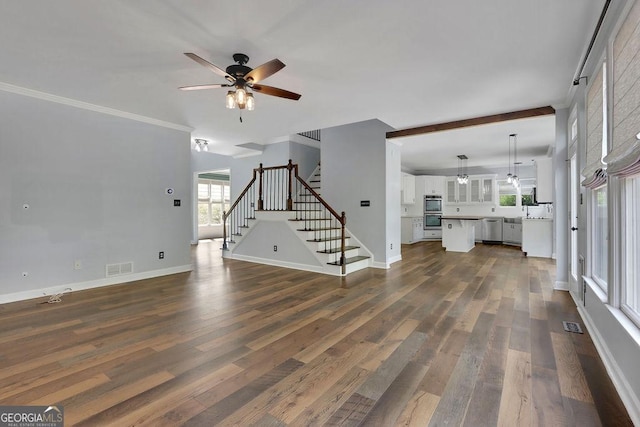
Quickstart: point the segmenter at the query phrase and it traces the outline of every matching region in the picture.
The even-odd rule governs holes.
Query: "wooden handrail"
[[[256,180],[256,169],[253,170],[253,175],[251,180],[245,188],[240,195],[232,205],[227,212],[223,211],[222,215],[223,221],[223,249],[228,249],[227,241],[226,224],[227,219],[231,213],[236,207],[252,186]]]
[[[298,172],[298,164],[294,165],[295,171],[295,177],[305,188],[308,191],[329,211],[342,225],[346,225],[341,221],[343,221],[342,216],[339,214],[316,192],[301,178],[299,177]]]
[[[340,263],[343,275],[346,271],[345,246],[345,233],[346,217],[345,212],[339,214],[303,179],[299,175],[299,171],[298,164],[293,164],[290,159],[287,165],[279,166],[263,167],[261,162],[258,168],[253,169],[252,179],[240,194],[227,212],[223,211],[223,249],[228,249],[227,242],[227,220],[239,204],[258,180],[258,191],[257,210],[264,210],[263,193],[263,187],[265,183],[263,179],[264,172],[282,169],[288,170],[287,188],[286,211],[293,211],[293,200],[292,196],[293,184],[293,176],[302,187],[320,203],[341,226],[340,259]],[[267,193],[271,192],[271,188],[267,188]],[[265,181],[268,185],[269,180]]]

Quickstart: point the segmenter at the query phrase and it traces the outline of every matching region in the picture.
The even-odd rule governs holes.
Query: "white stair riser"
[[[333,262],[340,259],[340,254],[338,251],[337,253],[327,254],[322,253],[318,253],[318,256],[322,258],[326,263],[331,262]],[[359,255],[359,251],[360,250],[356,249],[345,250],[345,258],[348,258],[353,257]]]
[[[298,230],[299,235],[304,239],[307,240],[317,239],[329,237],[340,237],[342,229],[328,229],[330,230],[302,231]]]
[[[348,264],[347,263],[346,270],[346,274],[363,269],[369,267],[370,261],[369,259],[366,259],[358,261]]]
[[[307,220],[314,220],[318,219],[327,220],[336,220],[333,222],[337,222],[337,219],[333,218],[328,211],[318,210],[312,210],[310,211],[293,211],[292,213],[296,219]]]
[[[331,249],[340,248],[341,246],[341,241],[339,240],[330,240],[332,241],[320,242],[308,242],[314,245],[317,251],[321,251],[327,249]],[[349,237],[345,238],[345,246],[349,246]]]

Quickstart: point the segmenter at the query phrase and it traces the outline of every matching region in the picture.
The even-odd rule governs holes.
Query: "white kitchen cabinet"
[[[536,160],[536,197],[538,203],[551,203],[553,200],[553,181],[554,183],[552,165],[552,159],[548,158],[544,158]]]
[[[450,204],[495,204],[496,200],[496,185],[494,176],[470,176],[467,184],[459,184],[456,177],[450,177],[446,179],[446,201]]]
[[[423,240],[424,236],[423,223],[423,217],[401,217],[401,243],[406,244],[411,244]]]
[[[424,180],[424,195],[438,195],[443,196],[445,193],[445,176],[432,176],[426,175],[423,176]]]
[[[503,243],[511,245],[521,246],[522,242],[522,224],[514,223],[509,223],[505,221],[503,224]]]
[[[485,177],[480,179],[481,181],[481,187],[482,203],[495,203],[496,197],[495,199],[496,190],[495,177]]]
[[[402,173],[402,184],[401,188],[402,192],[402,204],[415,204],[416,189],[415,184],[415,176],[408,174]]]
[[[450,204],[465,204],[469,202],[469,192],[470,183],[462,184],[458,183],[457,178],[446,178],[446,201]]]
[[[424,239],[431,240],[441,240],[442,238],[442,230],[440,229],[426,229],[428,230],[424,230]]]
[[[551,258],[552,256],[552,235],[553,221],[550,219],[523,219],[522,224],[522,251],[528,256]]]
[[[486,203],[490,204],[495,202],[495,179],[492,177],[478,177],[469,177],[469,203]]]

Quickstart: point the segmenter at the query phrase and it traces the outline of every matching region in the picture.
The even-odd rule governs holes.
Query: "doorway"
[[[226,169],[201,172],[194,174],[194,183],[195,193],[194,198],[195,210],[194,220],[196,240],[223,238],[222,224],[222,214],[230,209],[230,171]]]

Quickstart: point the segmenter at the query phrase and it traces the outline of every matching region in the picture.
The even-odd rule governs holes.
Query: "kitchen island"
[[[468,252],[475,247],[475,227],[480,226],[478,221],[483,217],[471,216],[442,216],[442,245],[445,250],[455,252]]]

